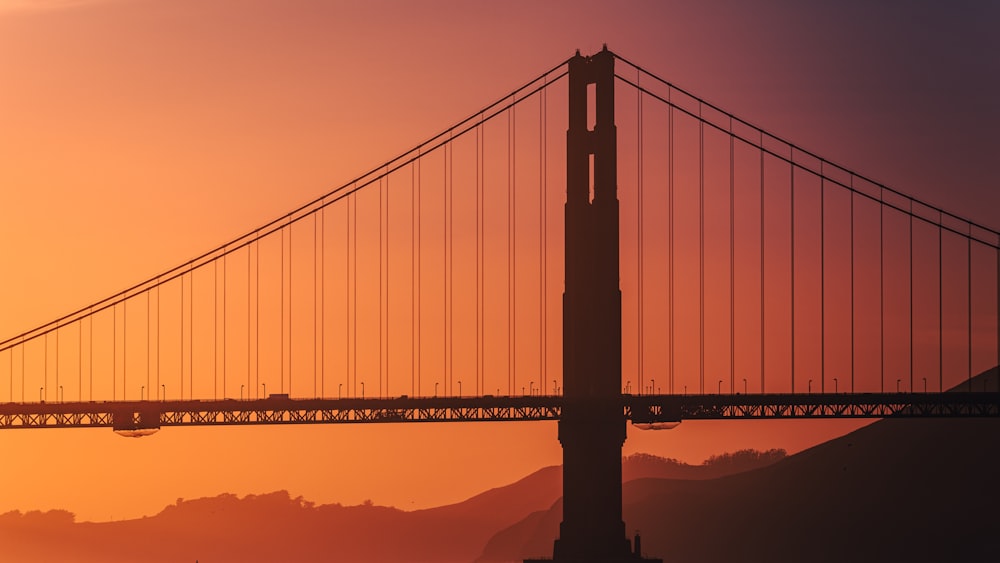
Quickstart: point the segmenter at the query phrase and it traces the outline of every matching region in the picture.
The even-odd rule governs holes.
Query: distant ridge
[[[512,484],[489,490],[457,504],[410,512],[365,503],[359,506],[317,505],[283,491],[242,497],[230,494],[177,502],[151,517],[133,520],[97,523],[75,523],[72,513],[63,511],[0,514],[0,560],[22,563],[65,561],[88,563],[151,563],[184,561],[221,562],[399,562],[468,562],[476,559],[495,532],[512,526],[529,515],[547,510],[561,495],[561,468],[553,466],[541,469]],[[714,457],[706,465],[694,466],[650,455],[633,455],[624,461],[626,479],[654,477],[705,479],[771,463],[785,456],[782,450],[761,453],[746,451]]]
[[[802,562],[1000,562],[1000,535],[995,530],[996,507],[1000,504],[1000,419],[984,419],[886,419],[877,422],[766,467],[713,480],[701,481],[651,478],[632,481],[623,486],[624,514],[629,532],[642,531],[644,551],[669,561],[730,563],[735,561]],[[561,514],[561,502],[546,511],[537,512],[494,536],[477,562],[515,561],[551,552]],[[996,367],[972,379],[974,390],[985,384],[996,390]],[[955,390],[967,390],[968,382],[962,382]]]

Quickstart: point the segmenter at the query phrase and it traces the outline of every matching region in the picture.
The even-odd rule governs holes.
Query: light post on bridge
[[[363,400],[364,396],[364,387],[365,389],[364,381],[362,381],[361,384],[361,397]],[[436,383],[435,385],[437,385]]]
[[[140,389],[140,401],[144,400],[144,390],[145,386],[143,384]],[[62,386],[60,386],[60,393],[62,390]]]
[[[655,394],[655,379],[652,379],[651,377],[650,394]]]
[[[529,384],[529,395],[533,395],[533,381],[530,381]]]
[[[553,379],[553,394],[558,394],[558,390],[557,381],[556,379]]]
[[[896,392],[899,393],[901,392],[900,387],[900,385],[901,379],[897,379]]]
[[[166,400],[165,384],[161,384],[162,390],[162,400]]]
[[[809,378],[807,385],[807,394],[811,394],[811,384],[812,380],[810,379]]]
[[[263,390],[263,394],[264,398],[267,398],[266,387],[266,383],[262,383]]]
[[[458,396],[461,397],[462,395],[462,385],[461,380],[457,380],[459,392]]]
[[[245,385],[243,384],[241,384],[240,389],[240,400],[242,401],[244,397],[244,391]]]
[[[64,402],[64,396],[63,387],[61,384],[59,387],[59,391],[60,399],[59,397],[60,402]]]
[[[721,395],[721,384],[723,380],[719,378],[718,383],[718,387],[717,394]]]
[[[437,397],[438,392],[438,388],[439,382],[435,382],[434,393],[434,397]],[[362,390],[363,388],[363,383],[362,385]]]
[[[341,399],[342,395],[342,383],[338,383],[338,399]]]
[[[835,394],[839,393],[838,392],[838,381],[836,377],[833,378],[833,379],[835,390]]]
[[[924,393],[927,393],[927,381],[926,377],[923,377],[923,383]]]
[[[626,382],[625,389],[625,393],[628,394],[630,393],[630,380],[627,380]]]
[[[43,395],[43,393],[44,387],[40,387],[39,392],[39,402],[44,402]]]

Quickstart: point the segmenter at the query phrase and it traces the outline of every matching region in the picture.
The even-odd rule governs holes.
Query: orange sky
[[[853,4],[837,7],[774,3],[745,8],[739,3],[634,2],[619,11],[597,3],[507,3],[500,7],[441,1],[417,8],[405,2],[338,3],[214,0],[199,2],[0,0],[0,242],[0,339],[16,334],[156,274],[285,212],[419,142],[571,55],[576,48],[593,53],[605,41],[613,50],[686,88],[841,164],[994,228],[1000,201],[990,160],[1000,147],[992,134],[1000,120],[991,96],[997,85],[996,41],[982,23],[995,20],[995,9],[969,6],[960,14],[916,4],[904,15]],[[454,501],[561,460],[554,423],[525,424],[269,427],[170,429],[143,440],[125,440],[104,429],[0,432],[6,460],[0,478],[6,485],[0,509],[67,508],[86,521],[147,515],[180,497],[287,490],[320,503],[373,501],[411,509]],[[799,449],[852,428],[854,423],[734,423],[685,423],[669,433],[630,432],[625,452],[645,451],[696,463],[713,454],[745,447]]]

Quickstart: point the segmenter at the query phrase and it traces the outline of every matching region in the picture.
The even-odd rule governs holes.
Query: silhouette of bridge
[[[0,342],[0,428],[110,427],[126,435],[143,435],[165,426],[210,425],[558,420],[564,452],[564,519],[554,553],[555,561],[643,561],[626,537],[621,516],[621,452],[627,420],[643,428],[668,428],[686,419],[1000,416],[1000,383],[973,377],[1000,364],[1000,233],[873,181],[753,125],[606,50],[587,58],[577,54],[456,125],[307,204],[168,271],[46,324]]]

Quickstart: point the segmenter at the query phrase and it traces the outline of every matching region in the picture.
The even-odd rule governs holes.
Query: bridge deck
[[[316,399],[275,398],[247,400],[226,399],[222,400],[70,402],[0,403],[0,429],[109,427],[123,431],[175,426],[349,423],[513,421],[539,421],[559,419],[565,398],[561,396],[488,396],[484,397],[447,397]],[[711,395],[620,395],[623,416],[634,424],[660,427],[683,420],[925,417],[1000,417],[1000,392],[949,392],[942,393],[789,394]]]

